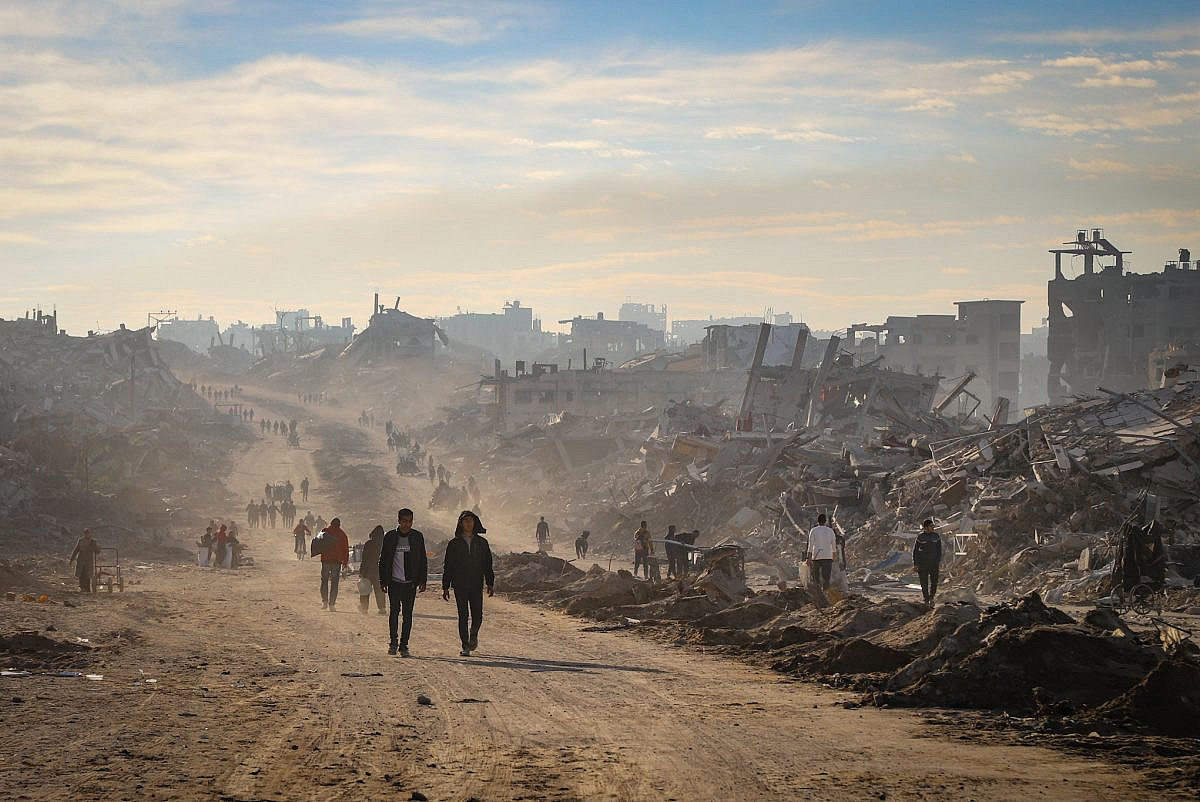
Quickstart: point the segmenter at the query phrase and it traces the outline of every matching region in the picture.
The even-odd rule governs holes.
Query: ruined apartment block
[[[1020,319],[1022,300],[984,300],[956,302],[958,314],[927,314],[908,317],[890,315],[883,324],[856,324],[848,328],[846,347],[864,362],[882,358],[881,366],[913,374],[935,376],[948,380],[945,384],[956,384],[955,379],[974,374],[969,394],[964,394],[964,403],[970,404],[968,411],[977,404],[989,414],[1002,397],[1015,405],[1018,399],[1020,378]]]
[[[1049,327],[1047,392],[1052,403],[1073,395],[1092,392],[1099,386],[1118,391],[1131,391],[1159,383],[1157,377],[1147,378],[1166,353],[1181,352],[1200,338],[1200,265],[1192,261],[1189,249],[1179,249],[1179,260],[1167,263],[1161,273],[1139,274],[1125,271],[1125,256],[1131,252],[1120,250],[1104,237],[1103,229],[1079,229],[1074,240],[1048,252],[1055,254],[1055,277],[1048,282]],[[1064,255],[1082,263],[1082,273],[1073,279],[1064,275]]]

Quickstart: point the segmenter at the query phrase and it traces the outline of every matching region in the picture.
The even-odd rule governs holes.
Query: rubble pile
[[[516,600],[541,604],[680,645],[707,647],[779,671],[862,693],[861,703],[1003,711],[1014,715],[1054,717],[1079,728],[1101,725],[1175,735],[1200,735],[1200,716],[1168,716],[1169,709],[1195,710],[1200,700],[1194,679],[1200,671],[1200,653],[1188,642],[1168,646],[1154,630],[1134,632],[1112,611],[1095,610],[1081,623],[1032,594],[989,608],[961,601],[930,607],[890,597],[875,601],[854,594],[832,604],[818,591],[794,587],[754,592],[719,562],[681,580],[652,583],[636,579],[626,571],[608,572],[595,565],[586,573],[561,560],[538,553],[500,556],[496,565],[498,586]]]
[[[0,526],[30,533],[29,547],[59,549],[73,541],[81,526],[90,525],[110,543],[139,541],[181,523],[187,507],[195,509],[225,496],[220,483],[229,449],[250,436],[238,416],[220,414],[205,403],[189,384],[180,381],[162,359],[151,329],[120,329],[109,334],[74,338],[59,331],[52,316],[0,322]]]
[[[1160,521],[1182,553],[1200,531],[1200,446],[1200,382],[1124,396],[1081,399],[1067,406],[1042,408],[1018,423],[992,426],[913,412],[881,419],[831,419],[823,430],[798,429],[778,434],[735,432],[706,436],[655,433],[644,444],[643,478],[583,524],[600,554],[610,542],[625,551],[638,520],[649,520],[656,530],[672,523],[684,531],[699,529],[701,546],[733,540],[742,545],[764,581],[795,579],[806,543],[806,533],[818,511],[829,513],[846,534],[851,582],[884,590],[913,581],[904,556],[923,519],[932,518],[945,541],[944,587],[966,587],[979,594],[1020,595],[1037,589],[1052,599],[1101,596],[1111,571],[1119,530],[1128,518]]]

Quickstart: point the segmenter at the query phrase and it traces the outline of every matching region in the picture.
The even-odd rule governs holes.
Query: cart
[[[110,594],[115,586],[117,590],[123,592],[124,588],[124,582],[121,570],[119,552],[116,547],[100,547],[97,553],[93,586],[95,592],[102,584]]]

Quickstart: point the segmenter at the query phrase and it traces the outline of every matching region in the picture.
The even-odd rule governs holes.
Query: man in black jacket
[[[454,538],[447,544],[443,573],[443,598],[448,601],[451,587],[454,591],[459,621],[459,633],[462,646],[460,654],[465,657],[478,647],[478,634],[483,618],[483,595],[485,583],[488,597],[494,595],[494,577],[492,556],[488,542],[481,535],[486,531],[477,515],[468,509],[459,515]],[[471,616],[468,627],[468,612]]]
[[[930,605],[936,595],[939,576],[939,568],[942,555],[942,547],[941,536],[934,530],[932,519],[926,519],[923,523],[922,532],[918,535],[913,547],[913,562],[921,583],[925,604]]]
[[[413,511],[406,508],[398,511],[398,527],[384,535],[378,563],[379,580],[387,585],[389,601],[389,622],[390,630],[389,655],[395,655],[398,649],[402,657],[409,657],[408,645],[412,626],[413,608],[417,592],[426,591],[428,561],[422,532],[412,528]],[[403,624],[397,639],[398,617],[403,610]]]

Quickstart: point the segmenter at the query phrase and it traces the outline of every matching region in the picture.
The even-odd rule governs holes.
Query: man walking
[[[548,524],[545,520],[544,516],[540,516],[539,521],[536,526],[535,531],[535,536],[538,552],[547,552],[550,542],[550,529]]]
[[[462,648],[459,655],[466,657],[478,647],[478,634],[483,618],[483,598],[484,586],[489,597],[494,595],[494,577],[492,556],[488,542],[481,536],[486,531],[477,515],[473,511],[465,510],[459,516],[454,537],[447,545],[443,570],[443,599],[448,601],[453,587],[458,612],[459,632]],[[471,621],[468,627],[468,612]]]
[[[409,644],[416,593],[426,591],[428,561],[422,532],[412,528],[414,515],[412,510],[406,508],[398,511],[398,526],[383,537],[377,564],[377,570],[380,580],[386,579],[389,602],[389,655],[409,656]],[[402,623],[398,630],[398,619],[402,614]]]
[[[385,579],[379,572],[379,564],[384,533],[384,527],[377,525],[370,533],[367,541],[362,548],[360,563],[360,610],[364,615],[369,610],[371,594],[375,596],[376,606],[380,615],[384,613],[384,596],[385,592],[382,583]],[[361,583],[369,583],[369,588]]]
[[[322,571],[321,580],[322,609],[332,612],[336,610],[336,602],[342,567],[349,565],[349,550],[348,535],[340,528],[340,519],[336,516],[320,534],[325,540],[324,549],[321,554]]]
[[[300,487],[303,501],[307,503],[308,500],[310,484],[307,475],[302,480]]]
[[[827,516],[821,513],[817,520],[817,525],[811,529],[808,536],[807,559],[811,575],[817,582],[823,591],[828,590],[831,581],[833,561],[836,555],[836,536],[832,529],[827,525]]]
[[[913,562],[921,584],[925,604],[930,606],[935,598],[939,579],[939,571],[942,554],[942,544],[940,535],[935,530],[931,518],[923,521],[922,530],[918,535],[913,547]]]
[[[80,591],[84,593],[94,592],[95,588],[94,583],[96,567],[96,559],[101,549],[93,538],[90,528],[85,528],[70,557],[69,563],[76,562],[75,574],[79,582]]]

